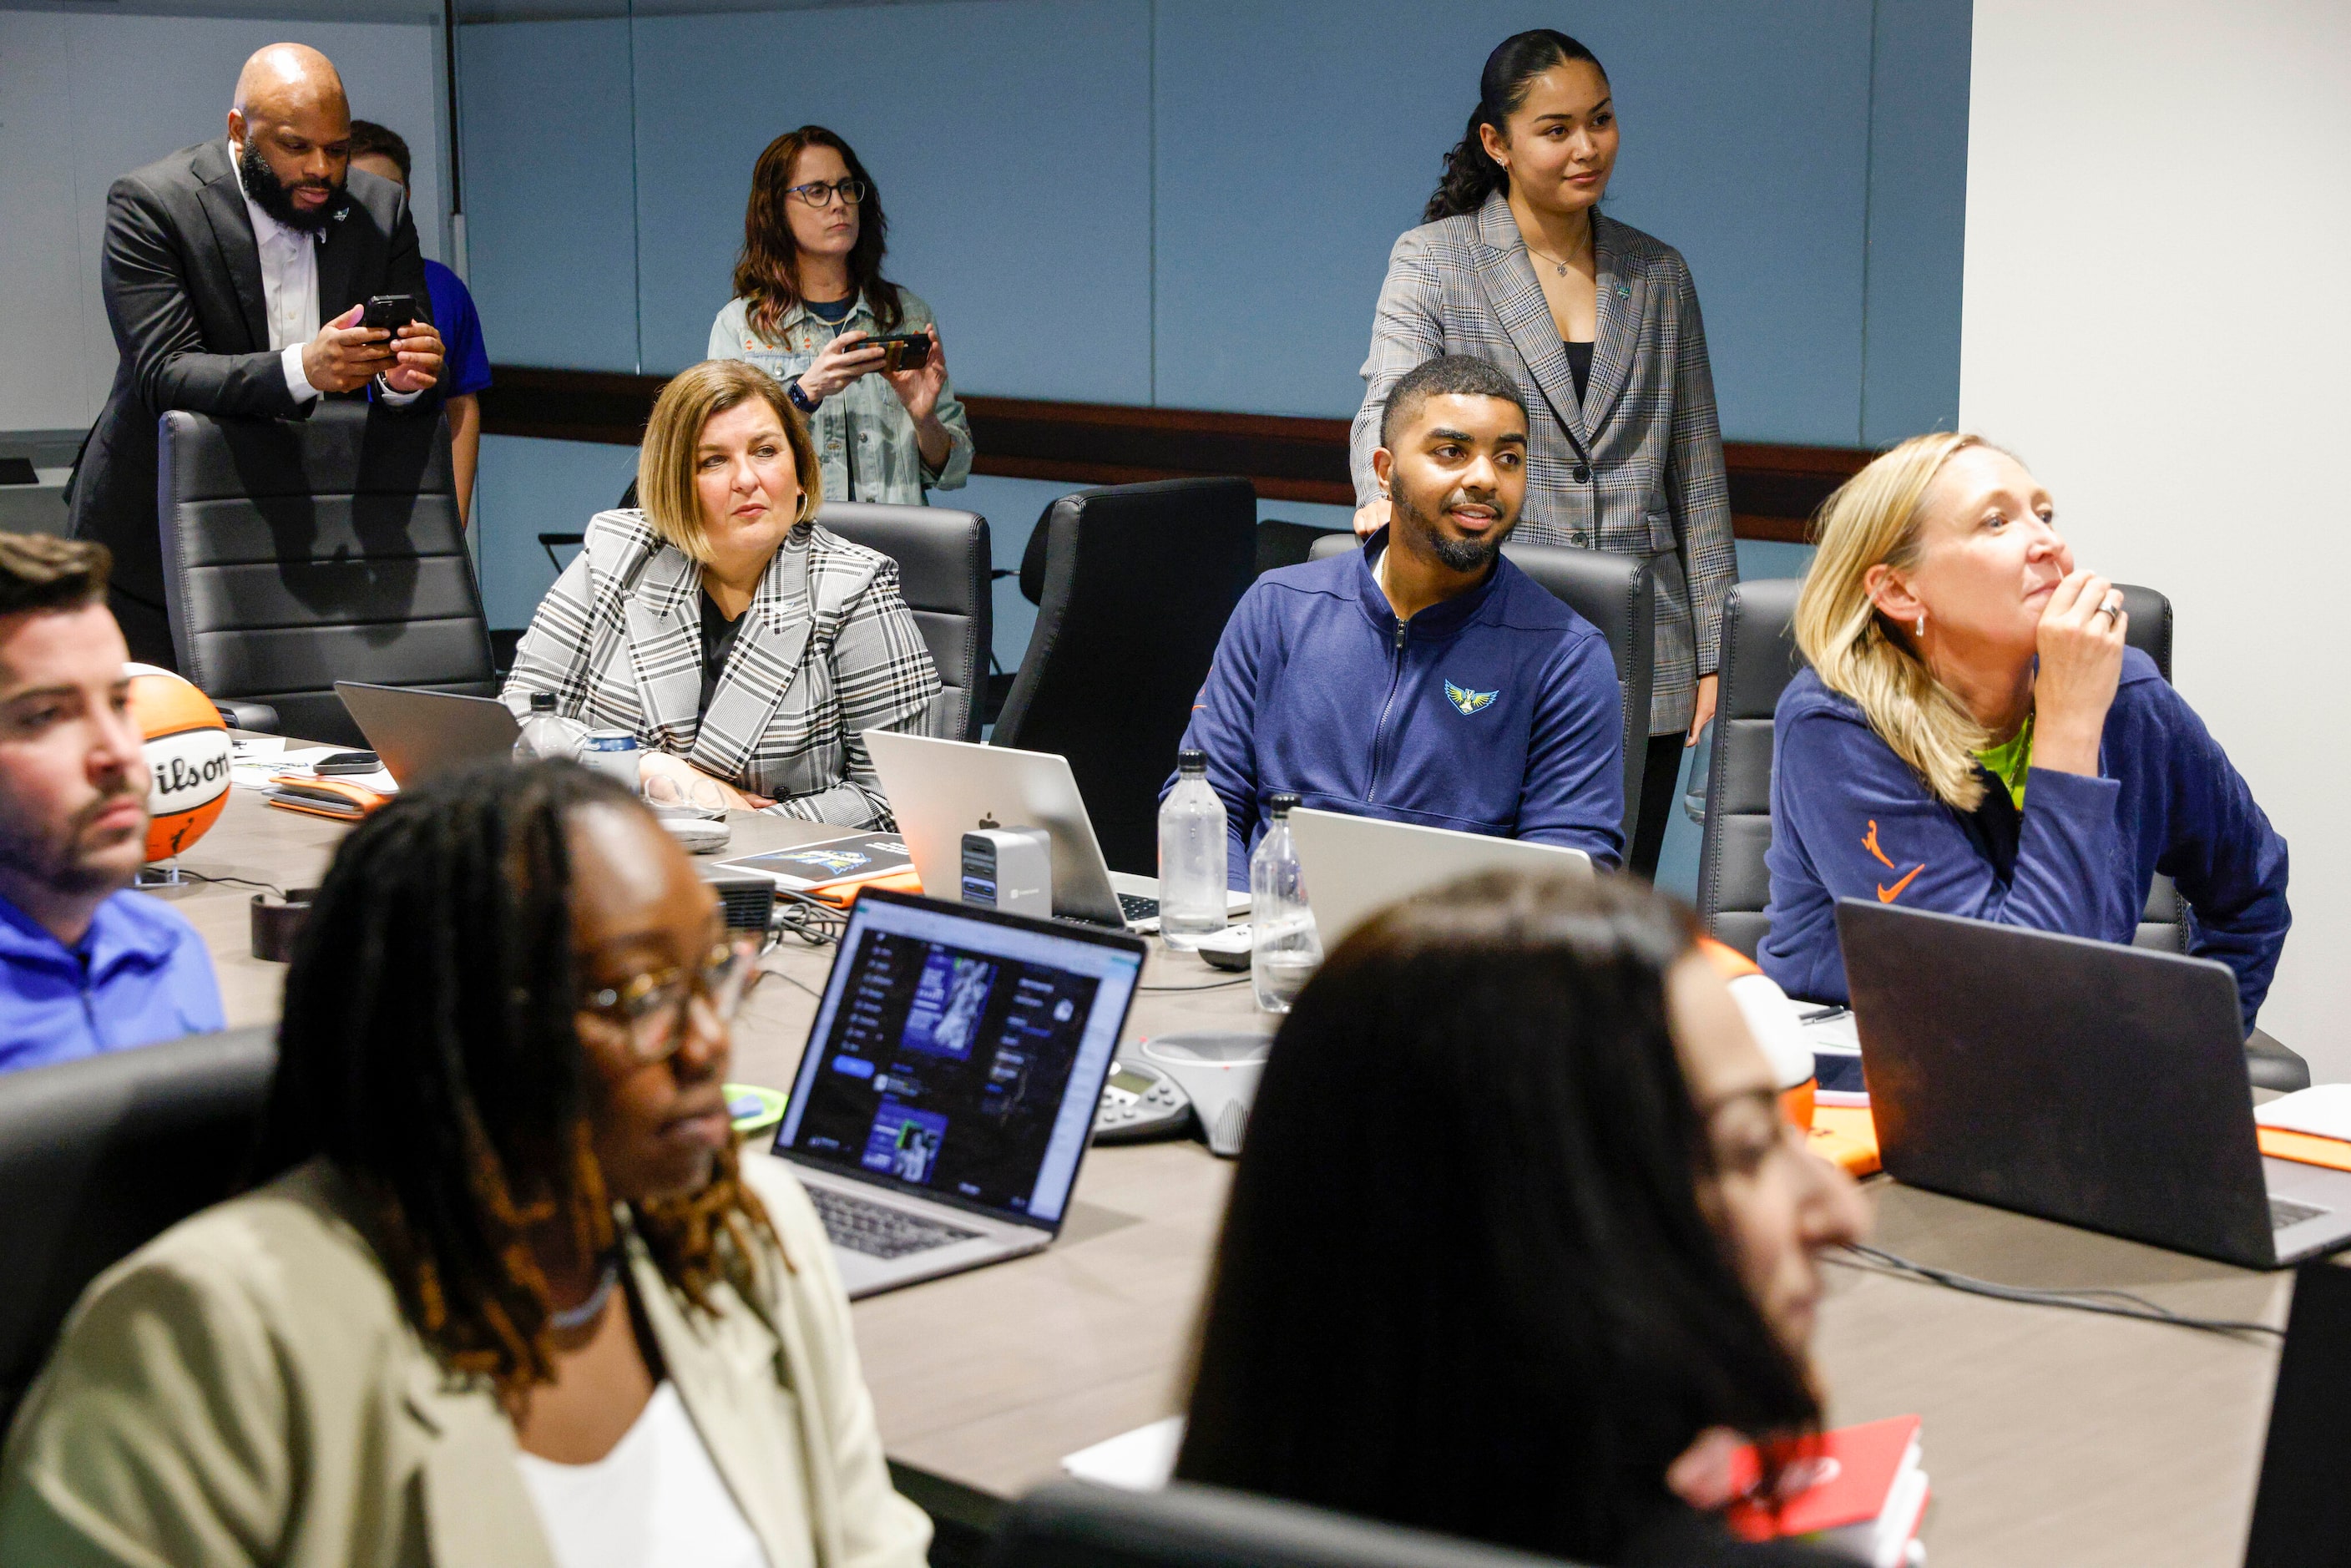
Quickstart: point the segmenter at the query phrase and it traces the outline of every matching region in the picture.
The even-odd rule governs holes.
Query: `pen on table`
[[[1816,1009],[1798,1014],[1800,1023],[1809,1024],[1827,1021],[1850,1014],[1849,1006],[1836,1005]]]

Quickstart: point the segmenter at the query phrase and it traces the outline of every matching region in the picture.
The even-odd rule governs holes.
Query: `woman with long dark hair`
[[[822,126],[807,125],[776,137],[755,163],[732,298],[714,322],[706,357],[751,361],[777,378],[812,428],[822,464],[825,493],[836,500],[920,505],[928,490],[959,488],[968,477],[974,450],[967,417],[951,390],[935,316],[924,299],[882,276],[888,226],[875,182],[845,141]],[[912,333],[927,339],[927,357],[918,368],[895,369],[877,338]]]
[[[1681,755],[1713,715],[1720,610],[1737,570],[1719,419],[1697,295],[1686,262],[1670,246],[1598,213],[1618,152],[1619,131],[1611,86],[1593,51],[1562,32],[1539,28],[1506,38],[1486,60],[1478,105],[1418,226],[1397,240],[1379,302],[1351,449],[1361,535],[1385,526],[1389,506],[1371,463],[1388,390],[1412,367],[1444,353],[1486,358],[1514,378],[1531,414],[1526,498],[1518,541],[1593,548],[1647,559],[1656,589],[1655,679],[1642,798],[1625,802],[1634,830],[1627,866],[1652,874],[1671,809]]]
[[[318,896],[289,972],[264,1142],[265,1185],[170,1229],[91,1286],[18,1417],[0,1481],[0,1561],[28,1563],[170,1563],[183,1568],[466,1563],[774,1568],[791,1563],[920,1568],[930,1533],[922,1512],[892,1490],[826,1235],[804,1193],[776,1161],[736,1153],[724,1092],[731,1019],[755,956],[729,941],[713,895],[673,839],[622,786],[568,762],[463,772],[403,793],[346,838]]]
[[[1820,1289],[1815,1252],[1860,1235],[1864,1215],[1851,1180],[1808,1152],[1776,1109],[1775,1079],[1683,907],[1636,881],[1489,874],[1387,911],[1347,939],[1301,993],[1279,1035],[1256,1101],[1217,1257],[1178,1476],[1589,1563],[1833,1563],[1799,1547],[1740,1547],[1706,1510],[1728,1432],[1782,1445],[1817,1427],[1821,1403],[1807,1348]]]

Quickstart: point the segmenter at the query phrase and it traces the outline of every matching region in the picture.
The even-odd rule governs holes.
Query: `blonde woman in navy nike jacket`
[[[1797,604],[1796,640],[1810,666],[1789,685],[1776,709],[1769,935],[1758,953],[1763,969],[1793,996],[1841,1002],[1848,998],[1834,920],[1836,898],[1852,896],[2123,944],[2132,941],[2155,873],[2172,877],[2189,911],[2190,950],[2235,970],[2245,1028],[2251,1032],[2289,927],[2286,847],[2204,724],[2145,654],[2126,647],[2121,596],[2105,579],[2076,568],[2048,494],[2014,457],[1969,434],[1916,436],[1880,456],[1832,497],[1823,514],[1820,549]]]

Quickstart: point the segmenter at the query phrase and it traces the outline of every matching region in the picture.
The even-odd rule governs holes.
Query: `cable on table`
[[[1865,1271],[1919,1280],[1957,1291],[2019,1303],[2042,1305],[2142,1320],[2216,1333],[2265,1335],[2283,1339],[2283,1329],[2259,1322],[2199,1317],[2177,1312],[2142,1297],[2119,1290],[2097,1288],[2066,1289],[2013,1286],[1988,1281],[1916,1261],[1876,1247],[1850,1242],[1842,1249],[1850,1258],[1830,1254],[1830,1260]]]

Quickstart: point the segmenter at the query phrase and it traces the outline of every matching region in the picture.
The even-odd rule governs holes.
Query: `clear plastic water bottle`
[[[1228,816],[1223,801],[1207,781],[1205,751],[1188,748],[1179,751],[1178,781],[1163,804],[1158,816],[1160,931],[1168,947],[1186,950],[1195,948],[1200,937],[1223,929],[1227,922]]]
[[[513,753],[517,763],[547,758],[578,760],[586,727],[558,713],[556,695],[549,693],[531,693],[530,713],[522,725]]]
[[[1320,965],[1322,955],[1287,817],[1300,800],[1296,794],[1280,793],[1270,798],[1271,821],[1250,857],[1250,878],[1252,900],[1252,978],[1256,1002],[1262,1011],[1284,1014]]]

